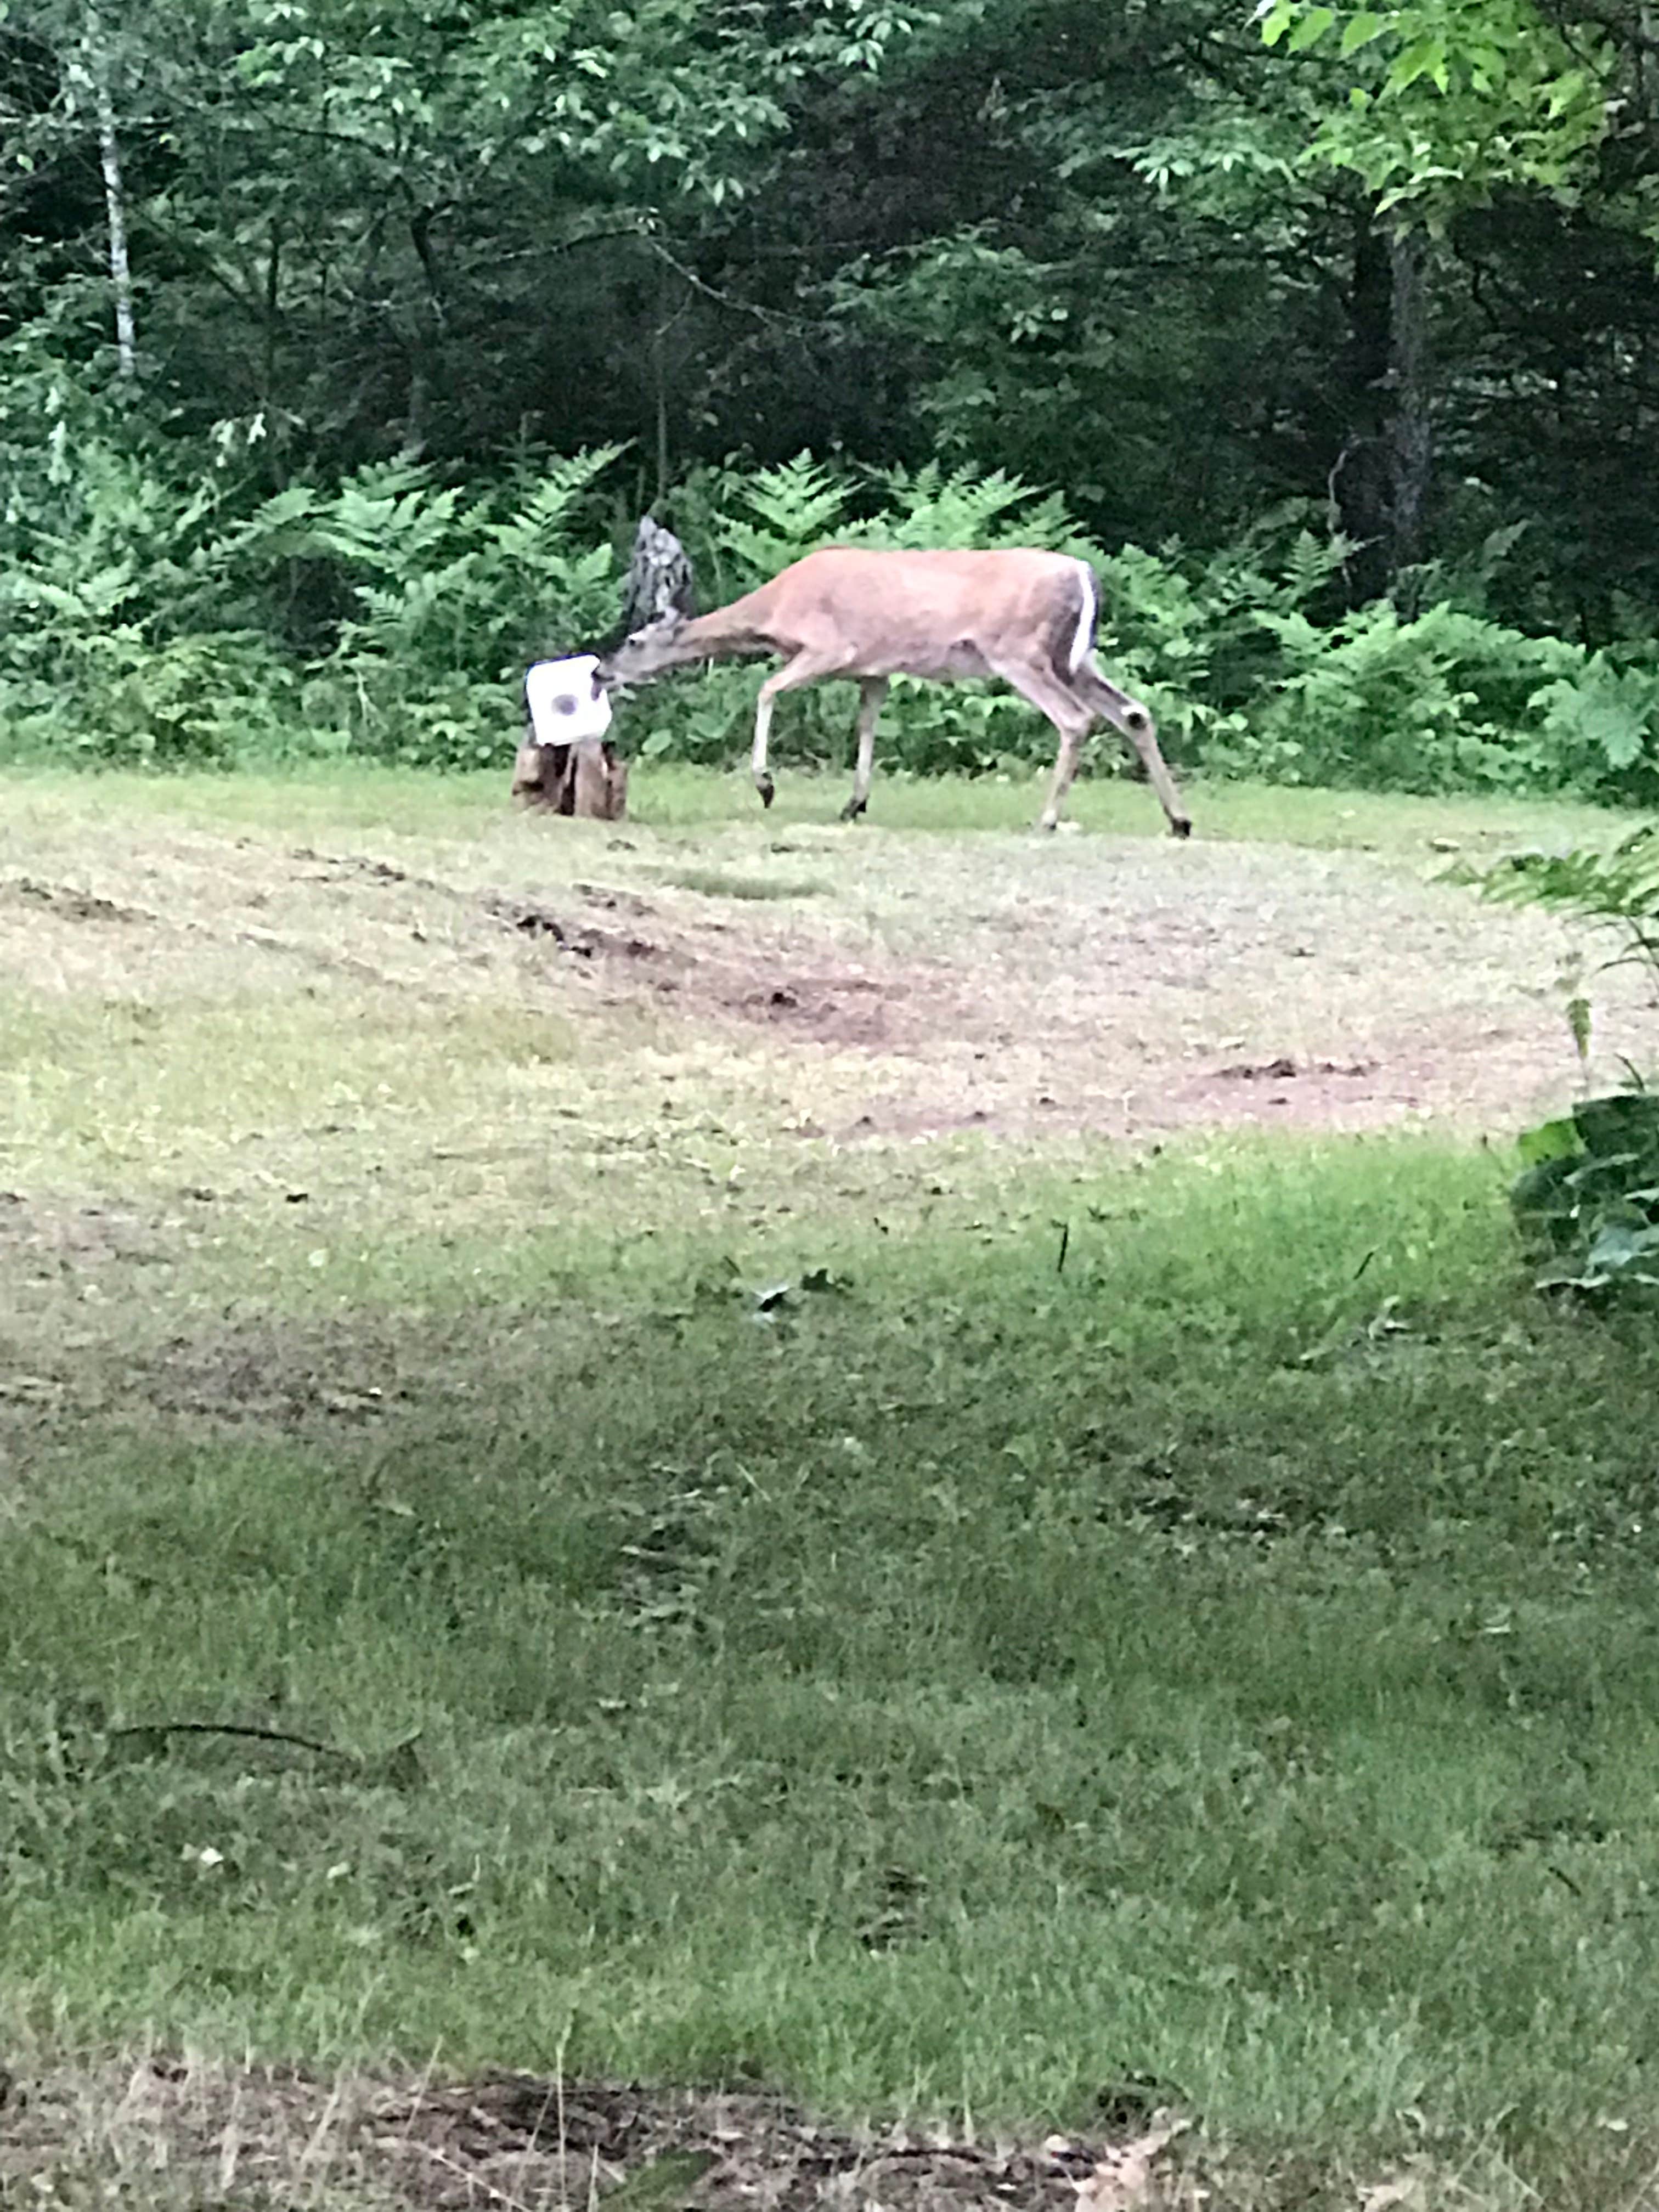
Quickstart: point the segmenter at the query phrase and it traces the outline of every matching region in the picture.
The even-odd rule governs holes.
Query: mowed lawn
[[[764,2085],[834,2118],[908,2116],[969,2130],[1131,2132],[1143,2107],[1188,2114],[1242,2204],[1334,2203],[1407,2174],[1424,2204],[1638,2206],[1659,2158],[1659,1553],[1653,1325],[1547,1303],[1530,1289],[1504,1206],[1511,1136],[1580,1079],[1561,1005],[1589,973],[1599,1068],[1659,1060],[1659,1022],[1633,977],[1594,974],[1595,943],[1436,882],[1449,857],[1612,834],[1589,811],[1198,788],[1192,847],[1165,840],[1144,790],[1089,787],[1075,836],[1030,838],[1034,787],[878,785],[869,823],[835,826],[840,786],[794,778],[763,819],[738,781],[643,770],[615,828],[511,816],[500,782],[341,773],[252,779],[7,778],[0,841],[0,2057],[13,2077],[102,2084],[112,2054],[144,2051],[418,2078],[508,2066],[581,2080]],[[53,2150],[60,2197],[104,2186],[96,2124]]]

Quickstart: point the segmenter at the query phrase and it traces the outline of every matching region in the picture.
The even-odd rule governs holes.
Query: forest
[[[350,753],[467,767],[507,757],[525,661],[604,636],[635,516],[653,510],[692,548],[705,605],[749,586],[827,536],[897,544],[1043,543],[1090,552],[1105,582],[1104,659],[1154,703],[1172,760],[1189,773],[1417,792],[1509,792],[1644,803],[1659,795],[1659,528],[1648,476],[1659,380],[1659,31],[1639,0],[1427,0],[1383,9],[1206,0],[11,0],[0,16],[1,745],[8,757],[209,764]],[[894,758],[912,770],[1004,769],[1047,745],[1035,717],[1002,694],[908,689],[892,713]],[[647,756],[719,763],[741,742],[749,681],[734,671],[650,693],[619,734]],[[787,702],[782,756],[837,753],[844,716],[835,698]]]

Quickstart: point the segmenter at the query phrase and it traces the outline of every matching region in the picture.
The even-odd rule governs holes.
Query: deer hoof
[[[860,799],[849,799],[841,811],[840,818],[844,822],[851,823],[861,819],[866,813],[867,802]]]
[[[770,809],[775,795],[775,785],[769,775],[756,779],[756,787],[763,808]]]
[[[1171,821],[1170,827],[1171,834],[1178,839],[1186,839],[1190,836],[1192,827],[1190,820],[1181,818]]]

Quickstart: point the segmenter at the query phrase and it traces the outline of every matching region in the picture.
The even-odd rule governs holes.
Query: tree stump
[[[609,696],[599,678],[599,656],[592,653],[537,662],[526,672],[523,692],[526,726],[515,762],[511,797],[526,809],[580,817],[617,821],[625,816],[628,768],[606,735],[612,718]],[[677,538],[647,514],[637,526],[616,644],[635,629],[669,618],[685,619],[695,609],[694,580],[690,560]]]
[[[612,718],[609,698],[597,678],[597,657],[582,655],[535,664],[526,674],[524,692],[526,726],[515,763],[511,795],[526,808],[566,815],[616,821],[625,813],[627,769],[606,735]]]
[[[517,753],[512,789],[513,799],[529,811],[548,811],[564,816],[615,821],[625,817],[629,765],[618,757],[615,746],[609,740],[586,739],[570,744],[542,744],[532,733],[526,735]]]

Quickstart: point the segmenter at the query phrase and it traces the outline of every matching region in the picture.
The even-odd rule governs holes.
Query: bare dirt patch
[[[217,1432],[263,1431],[338,1443],[343,1431],[371,1431],[389,1419],[418,1414],[452,1419],[468,1401],[507,1402],[556,1358],[571,1373],[580,1365],[587,1338],[574,1309],[521,1313],[495,1305],[486,1317],[378,1320],[369,1314],[309,1321],[274,1314],[169,1334],[149,1346],[125,1343],[119,1330],[36,1335],[22,1358],[18,1346],[0,1334],[0,1448],[50,1420],[105,1417],[128,1424],[150,1417]]]
[[[273,2069],[229,2070],[152,2058],[106,2073],[0,2077],[0,2203],[14,2186],[34,2191],[30,2201],[79,2202],[94,2191],[153,2206],[392,2205],[447,2212],[495,2205],[514,2212],[617,2204],[661,2212],[817,2212],[817,2208],[881,2207],[884,2212],[1074,2212],[1082,2186],[1115,2159],[1110,2138],[1050,2136],[1042,2142],[969,2140],[948,2130],[900,2126],[854,2129],[820,2124],[781,2098],[494,2074],[468,2083],[352,2079],[327,2083]],[[1330,2206],[1355,2199],[1303,2161],[1279,2173],[1231,2174],[1194,2139],[1176,2134],[1151,2190],[1101,2202],[1215,2211]]]
[[[144,1262],[157,1259],[161,1249],[152,1229],[127,1208],[91,1204],[62,1206],[32,1202],[21,1192],[0,1189],[0,1252],[9,1267],[43,1275],[124,1261]]]
[[[586,960],[601,954],[635,960],[658,957],[660,950],[647,937],[613,931],[562,916],[535,902],[489,896],[483,902],[485,910],[521,937],[534,940],[547,939],[560,948]],[[644,902],[637,902],[635,911],[648,912]],[[614,908],[619,902],[613,898],[603,902]]]
[[[1127,1138],[1208,1127],[1365,1130],[1421,1121],[1501,1133],[1557,1106],[1579,1079],[1562,1011],[1571,961],[1598,958],[1601,943],[1541,914],[1490,908],[1431,878],[1443,860],[1243,842],[903,834],[800,824],[781,842],[762,823],[674,832],[630,823],[629,834],[507,816],[466,838],[331,832],[315,844],[184,827],[159,816],[116,823],[38,811],[26,830],[1,828],[0,987],[33,1011],[125,1007],[153,1024],[234,1005],[303,1027],[319,994],[343,1021],[361,1004],[365,1037],[407,1029],[410,1084],[434,1050],[433,1018],[508,1010],[529,1039],[538,1022],[565,1023],[580,1078],[513,1079],[517,1138],[573,1111],[589,1129],[674,1121],[694,1085],[744,1141],[903,1141],[967,1129],[1030,1143],[1060,1134]],[[1594,975],[1597,1081],[1659,1058],[1659,1018],[1636,973]],[[86,1048],[101,1092],[109,1048]],[[368,1127],[362,1100],[343,1120]]]
[[[1556,1104],[1577,1075],[1562,1012],[1575,937],[1543,916],[1486,909],[1465,895],[1358,855],[1279,852],[1269,848],[1079,847],[1033,854],[1016,840],[997,840],[994,849],[881,853],[843,892],[860,917],[764,915],[727,943],[703,943],[682,994],[682,1011],[745,1024],[818,1063],[828,1096],[857,1109],[819,1117],[838,1136],[906,1139],[969,1127],[1028,1139],[1060,1133],[1114,1135],[1254,1124],[1354,1131],[1430,1119],[1499,1132]],[[1595,978],[1603,1071],[1616,1081],[1615,1052],[1650,1060],[1659,1029],[1641,978],[1626,971]]]
[[[359,1323],[278,1324],[266,1321],[220,1332],[172,1339],[155,1353],[124,1365],[120,1394],[130,1402],[137,1399],[164,1413],[304,1431],[314,1424],[368,1423],[416,1399],[428,1346],[404,1345],[391,1330],[377,1331]]]
[[[21,876],[0,884],[0,900],[37,914],[46,914],[70,921],[130,922],[144,919],[133,909],[101,896],[85,892],[70,884],[45,883]]]

